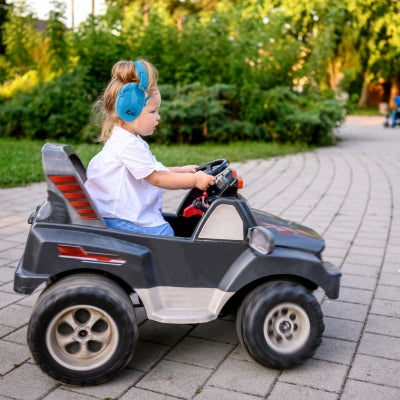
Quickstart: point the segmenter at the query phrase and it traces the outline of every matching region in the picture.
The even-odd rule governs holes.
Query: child
[[[160,119],[158,112],[161,104],[161,97],[157,87],[157,72],[154,66],[145,60],[139,61],[118,61],[112,69],[112,78],[104,92],[101,102],[105,117],[99,141],[105,142],[103,149],[90,161],[87,171],[87,180],[85,185],[107,226],[114,228],[149,234],[174,235],[173,229],[162,216],[162,189],[187,189],[196,187],[203,191],[215,182],[215,177],[196,170],[196,165],[167,168],[153,156],[147,143],[140,137],[152,135]]]

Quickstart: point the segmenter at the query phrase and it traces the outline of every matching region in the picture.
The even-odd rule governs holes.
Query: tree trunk
[[[358,104],[358,107],[367,107],[368,95],[368,83],[364,80],[361,92],[360,97]]]
[[[396,80],[392,80],[391,88],[390,91],[389,108],[392,109],[396,109],[398,108],[395,103],[394,100],[395,97],[399,95],[399,82]]]

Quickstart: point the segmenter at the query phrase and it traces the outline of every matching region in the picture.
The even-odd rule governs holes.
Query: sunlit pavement
[[[250,358],[237,342],[234,317],[199,325],[166,325],[147,320],[142,310],[138,310],[139,340],[135,356],[128,367],[105,384],[87,388],[64,386],[44,374],[32,361],[26,342],[27,323],[38,294],[24,296],[13,293],[13,274],[23,250],[29,228],[27,217],[46,196],[44,183],[13,189],[0,189],[0,383],[0,400],[9,399],[83,400],[108,398],[126,400],[162,399],[231,400],[272,399],[343,400],[400,399],[400,128],[383,128],[383,117],[350,117],[337,132],[340,141],[337,146],[300,154],[264,160],[252,160],[234,165],[246,183],[242,193],[252,206],[311,227],[323,235],[326,241],[325,259],[339,265],[343,273],[339,300],[328,300],[322,291],[315,292],[324,312],[325,330],[322,344],[312,359],[296,369],[280,371],[262,367]],[[182,196],[180,192],[165,192],[165,211],[175,210]]]

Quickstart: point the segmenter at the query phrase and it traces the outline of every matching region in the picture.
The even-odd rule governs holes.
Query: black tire
[[[276,281],[262,285],[247,295],[238,311],[236,325],[239,338],[242,345],[253,358],[261,364],[271,368],[282,369],[291,368],[299,365],[312,356],[321,343],[324,329],[323,315],[319,304],[311,292],[301,285],[290,282]]]
[[[42,293],[38,300],[29,322],[27,340],[33,358],[42,370],[57,380],[71,385],[93,385],[107,380],[116,372],[125,367],[132,357],[138,338],[138,332],[134,308],[129,296],[115,283],[109,279],[92,274],[82,274],[71,276],[58,281]]]

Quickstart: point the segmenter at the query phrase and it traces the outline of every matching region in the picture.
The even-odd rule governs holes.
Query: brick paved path
[[[242,192],[252,206],[310,226],[322,234],[327,242],[324,258],[340,266],[343,272],[341,292],[338,300],[328,300],[321,291],[315,292],[325,315],[324,341],[314,357],[298,368],[285,371],[267,369],[254,362],[238,344],[233,317],[199,325],[166,325],[147,320],[142,312],[138,312],[139,340],[135,358],[126,369],[106,384],[88,388],[70,387],[58,383],[44,374],[32,363],[26,343],[27,322],[37,295],[22,296],[13,292],[13,274],[22,252],[29,227],[26,222],[28,214],[45,198],[45,187],[42,183],[14,189],[0,189],[0,391],[0,399],[92,400],[109,398],[124,400],[167,399],[225,400],[287,399],[328,400],[396,400],[400,399],[400,157],[400,129],[382,128],[383,118],[366,117],[362,118],[350,117],[337,133],[341,140],[338,146],[296,155],[234,164],[246,183]],[[165,196],[165,210],[174,210],[180,199],[181,192],[168,192]]]

